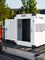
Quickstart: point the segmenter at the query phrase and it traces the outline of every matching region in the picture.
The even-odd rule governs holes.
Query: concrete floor
[[[0,54],[0,60],[24,60],[16,57],[15,58],[5,55]]]
[[[4,54],[0,54],[0,60],[24,60],[26,59],[22,59],[15,56],[14,58]],[[42,54],[39,56],[34,59],[36,60],[45,60],[45,53],[43,54]]]
[[[0,60],[28,60],[23,58],[16,56],[15,56],[2,52],[0,52]]]

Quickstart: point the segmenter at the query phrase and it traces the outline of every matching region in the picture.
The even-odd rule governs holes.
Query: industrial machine
[[[5,39],[8,40],[14,40],[18,46],[19,45],[30,47],[34,46],[37,47],[42,45],[45,44],[45,15],[37,14],[18,14],[20,15],[16,15],[16,17],[12,20],[5,20]]]
[[[40,56],[38,55],[45,53],[45,44],[44,46],[45,42],[45,15],[39,14],[18,14],[20,15],[15,15],[17,16],[13,19],[9,19],[7,20],[6,18],[5,23],[5,43],[4,41],[0,47],[0,51],[1,50],[9,54],[16,55],[17,56],[31,60],[36,60],[34,59],[38,57],[36,56]],[[16,44],[12,43],[13,40]],[[10,43],[10,41],[11,41],[11,42]]]

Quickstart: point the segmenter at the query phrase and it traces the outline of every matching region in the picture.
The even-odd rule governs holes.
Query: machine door
[[[16,36],[14,35],[16,35],[15,30],[15,21],[13,20],[5,20],[5,39],[10,40],[15,40]]]

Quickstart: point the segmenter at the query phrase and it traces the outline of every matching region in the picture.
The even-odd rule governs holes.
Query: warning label
[[[41,32],[45,31],[45,24],[35,24],[35,32]]]

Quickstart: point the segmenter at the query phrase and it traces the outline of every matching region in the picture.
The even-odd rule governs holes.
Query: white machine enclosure
[[[15,20],[5,20],[5,39],[13,40],[19,45],[30,47],[35,46],[37,47],[42,45],[45,44],[45,15],[38,14],[34,15],[30,14],[18,14],[20,15],[15,15],[17,16],[13,19]],[[29,32],[29,30],[30,30],[30,31]]]
[[[17,25],[16,26],[17,26],[16,28],[17,28],[16,32],[17,32],[17,36],[16,37],[17,37],[16,39],[16,42],[18,45],[28,46],[29,47],[35,46],[37,47],[42,45],[45,44],[45,15],[37,14],[35,16],[31,14],[19,14],[19,15],[17,15],[15,18],[17,22]],[[19,37],[21,37],[22,35],[20,35],[21,34],[21,28],[20,31],[18,31],[19,29],[18,29],[19,27],[18,27],[18,20],[20,20],[21,21],[22,19],[27,19],[27,20],[30,19],[30,32],[28,31],[30,33],[30,41],[27,42],[27,41],[22,41],[22,39],[21,38],[18,38],[18,34],[19,34]],[[19,25],[21,25],[20,22]],[[19,39],[21,39],[20,41]],[[18,32],[20,32],[18,33]],[[27,35],[25,34],[25,35]],[[27,33],[27,32],[26,33]]]

